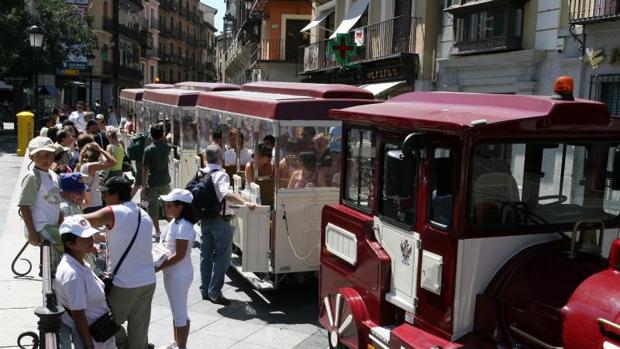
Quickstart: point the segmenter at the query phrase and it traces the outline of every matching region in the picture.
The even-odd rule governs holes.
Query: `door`
[[[308,45],[309,41],[309,35],[305,32],[299,32],[308,24],[308,20],[288,19],[286,21],[285,47],[284,54],[285,55],[284,59],[287,61],[298,61],[300,47]]]
[[[392,23],[393,29],[393,53],[405,52],[409,52],[409,47],[412,19],[412,0],[396,0],[394,10],[394,22]]]

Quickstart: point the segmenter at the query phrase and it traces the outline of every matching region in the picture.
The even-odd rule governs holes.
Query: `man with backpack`
[[[200,291],[204,300],[209,300],[216,304],[229,305],[230,301],[223,296],[221,291],[223,286],[226,272],[231,262],[232,244],[234,229],[230,223],[232,217],[234,213],[232,205],[248,205],[250,209],[254,209],[255,205],[244,200],[230,189],[230,179],[226,171],[221,168],[222,150],[217,144],[210,144],[205,151],[207,166],[199,171],[193,180],[188,183],[186,189],[193,193],[194,200],[192,204],[197,218],[201,220],[201,259],[200,264],[201,280]]]
[[[171,190],[170,184],[171,182],[168,165],[168,159],[170,151],[170,147],[166,142],[163,127],[160,123],[151,127],[150,132],[153,142],[148,146],[144,150],[142,165],[142,199],[148,200],[148,210],[155,229],[155,238],[159,239],[160,234],[159,217],[159,196],[168,194]]]

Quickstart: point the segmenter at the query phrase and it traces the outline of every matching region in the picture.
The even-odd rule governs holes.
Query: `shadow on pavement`
[[[13,130],[4,130],[0,132],[0,155],[5,154],[15,154],[17,147],[17,137],[13,134]]]

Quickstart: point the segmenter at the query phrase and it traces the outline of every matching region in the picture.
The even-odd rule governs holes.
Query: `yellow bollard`
[[[24,111],[17,114],[18,132],[18,147],[16,151],[18,156],[24,156],[29,142],[34,136],[34,114],[28,111]]]

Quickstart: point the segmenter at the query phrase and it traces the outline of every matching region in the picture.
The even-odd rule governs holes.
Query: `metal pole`
[[[92,100],[92,79],[93,67],[91,64],[89,71],[89,104],[94,111]]]
[[[35,113],[35,123],[36,125],[36,121],[39,117],[40,113],[39,114],[38,95],[38,58],[37,60],[38,51],[36,47],[34,50],[34,101],[34,105],[33,109]]]

